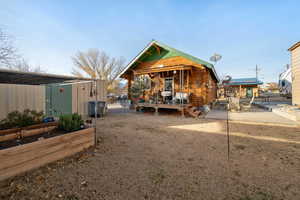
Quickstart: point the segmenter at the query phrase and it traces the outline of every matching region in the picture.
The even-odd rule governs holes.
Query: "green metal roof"
[[[152,40],[137,56],[133,59],[121,73],[120,76],[124,73],[130,68],[135,66],[138,65],[138,61],[150,61],[155,60],[168,58],[178,56],[180,56],[190,60],[198,64],[200,64],[208,68],[212,73],[218,82],[220,80],[219,79],[214,67],[213,64],[210,63],[198,58],[178,50],[167,45],[161,43],[155,40]],[[150,52],[154,50],[154,44],[162,49],[162,53],[159,55],[148,55],[144,53],[150,51]]]
[[[207,62],[198,58],[188,54],[176,49],[166,45],[154,40],[155,44],[156,44],[161,47],[172,52],[172,56],[181,56],[188,59],[193,61],[199,64],[204,65],[209,68],[214,68],[213,64]]]

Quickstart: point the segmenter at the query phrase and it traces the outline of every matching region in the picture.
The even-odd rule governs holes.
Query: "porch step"
[[[198,118],[200,115],[201,113],[202,112],[196,109],[198,108],[194,107],[187,107],[186,110],[187,113],[193,117]]]

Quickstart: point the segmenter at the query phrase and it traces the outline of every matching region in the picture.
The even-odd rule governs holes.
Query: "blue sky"
[[[222,60],[217,64],[216,68],[219,75],[231,75],[235,77],[255,77],[254,69],[256,64],[261,68],[260,77],[263,81],[277,81],[279,73],[284,69],[284,65],[290,63],[290,57],[287,49],[294,43],[300,40],[299,1],[280,1],[272,0],[258,1],[254,0],[250,1],[187,1],[156,0],[148,1],[107,1],[35,0],[22,1],[12,0],[1,0],[0,17],[0,26],[16,38],[15,44],[26,59],[33,65],[39,65],[49,73],[70,74],[73,66],[71,58],[78,50],[84,51],[90,48],[98,48],[115,57],[123,57],[129,62],[152,38],[200,58],[206,60],[215,52],[223,56]]]

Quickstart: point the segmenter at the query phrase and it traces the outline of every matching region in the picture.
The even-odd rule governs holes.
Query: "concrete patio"
[[[263,123],[280,124],[284,125],[297,126],[297,122],[294,121],[281,116],[273,112],[267,111],[260,111],[258,112],[229,112],[229,119],[232,121],[241,121],[250,122]],[[227,112],[223,110],[211,110],[206,116],[205,118],[210,119],[216,119],[223,120],[227,119]]]

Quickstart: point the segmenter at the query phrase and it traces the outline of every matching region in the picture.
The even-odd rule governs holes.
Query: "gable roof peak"
[[[164,44],[154,39],[152,39],[142,51],[128,64],[120,74],[119,77],[120,77],[131,67],[137,62],[140,57],[144,55],[144,53],[148,51],[148,49],[154,45],[154,44],[168,51],[174,52],[177,56],[180,56],[190,60],[198,64],[200,64],[208,68],[212,72],[218,82],[219,80],[219,78],[217,74],[213,65],[213,64],[210,63],[191,55],[183,52],[174,48]]]

